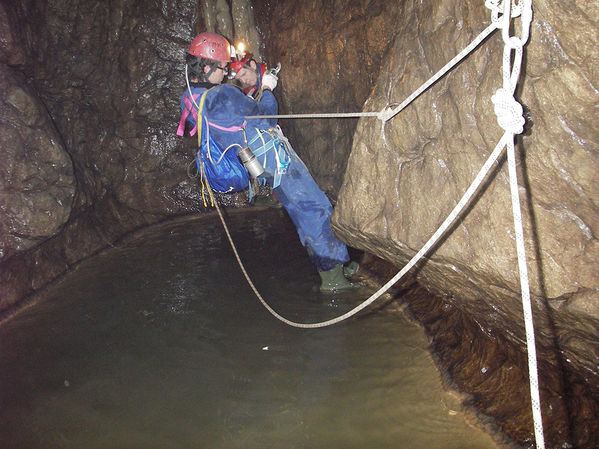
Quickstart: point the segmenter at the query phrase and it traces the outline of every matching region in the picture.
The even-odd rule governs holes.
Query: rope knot
[[[494,105],[494,109],[499,126],[512,134],[521,134],[523,131],[523,126],[525,122],[523,115],[523,109],[521,105],[506,88],[499,88],[491,98]]]
[[[511,4],[509,7],[506,3],[510,3],[510,0],[485,0],[485,7],[491,10],[491,14],[492,22],[499,28],[503,28],[502,20],[501,15],[508,11],[508,14],[513,18],[517,17],[521,15],[524,7],[523,5],[523,1],[516,2],[516,0],[511,0]]]
[[[394,109],[391,105],[387,105],[377,114],[377,118],[383,122],[383,124],[387,122],[389,120],[396,115],[396,113]]]

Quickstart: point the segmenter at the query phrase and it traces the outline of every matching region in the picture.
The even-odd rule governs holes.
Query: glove
[[[274,90],[277,85],[278,79],[278,77],[272,73],[268,72],[263,75],[262,80],[262,87],[263,89]]]

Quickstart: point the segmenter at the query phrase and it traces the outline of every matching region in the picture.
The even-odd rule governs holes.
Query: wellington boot
[[[319,272],[321,280],[320,292],[330,292],[343,291],[359,287],[359,284],[350,282],[345,276],[343,271],[344,265],[340,264],[331,269],[331,270]]]
[[[352,276],[358,272],[359,268],[359,265],[357,261],[352,261],[343,267],[343,273],[345,277],[348,277]]]
[[[251,204],[255,206],[266,206],[266,207],[279,209],[283,207],[282,203],[280,203],[278,199],[272,194],[266,196],[259,195],[254,196]]]

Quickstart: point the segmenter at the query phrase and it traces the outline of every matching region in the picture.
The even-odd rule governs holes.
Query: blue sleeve
[[[245,116],[262,115],[275,115],[278,111],[277,101],[271,91],[265,91],[260,102],[257,102],[253,99],[247,96],[239,89],[229,84],[225,84],[217,87],[210,91],[206,99],[205,108],[205,113],[209,121],[225,127],[241,126],[247,120],[249,126],[260,129],[268,129],[276,125],[278,119],[246,119]]]
[[[262,98],[258,104],[260,108],[264,111],[263,114],[266,115],[278,115],[278,104],[276,99],[273,93],[269,90],[264,90]],[[275,118],[275,122],[273,125],[277,123]]]

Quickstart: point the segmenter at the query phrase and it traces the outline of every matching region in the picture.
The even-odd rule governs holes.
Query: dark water
[[[147,230],[82,265],[44,295],[42,300],[0,326],[0,448],[494,448],[491,437],[468,425],[456,396],[443,389],[422,331],[399,314],[379,310],[328,328],[309,330],[294,329],[276,320],[258,302],[244,280],[216,217],[181,220]],[[325,296],[313,291],[319,280],[296,236],[294,229],[282,211],[230,213],[228,221],[242,256],[257,287],[274,308],[288,318],[303,322],[321,321],[344,313],[369,295],[367,289],[350,295]]]

